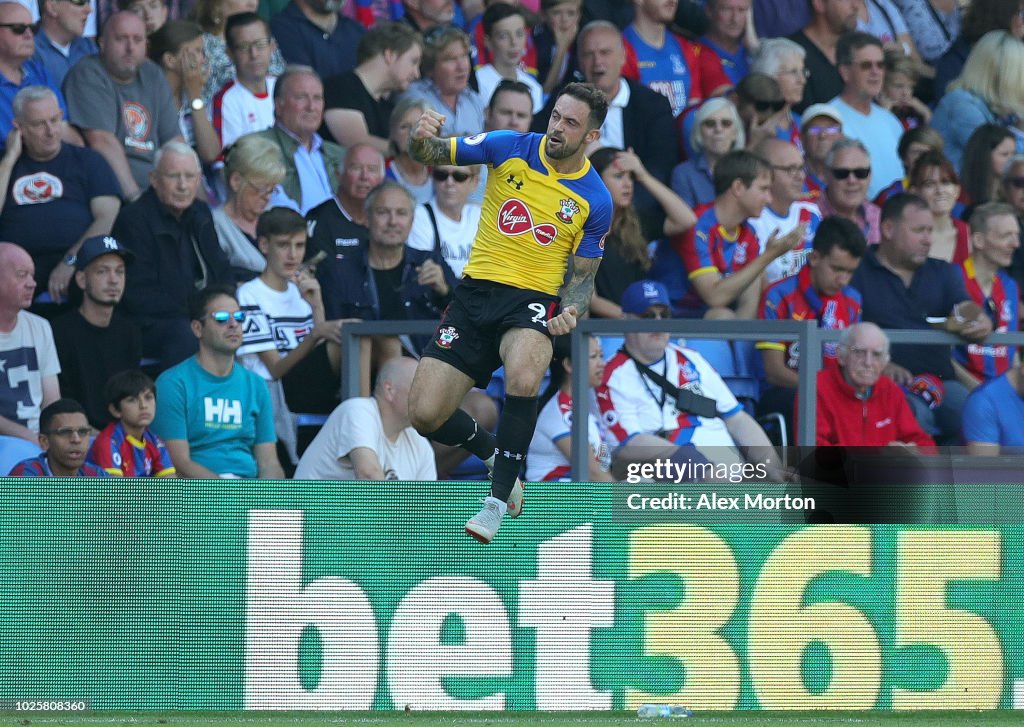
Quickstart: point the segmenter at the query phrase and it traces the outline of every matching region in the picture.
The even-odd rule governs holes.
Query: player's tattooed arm
[[[450,164],[450,140],[446,138],[431,137],[427,138],[413,138],[410,145],[410,155],[418,162],[430,166]]]
[[[571,305],[576,307],[577,318],[582,318],[588,313],[592,296],[594,292],[595,277],[602,258],[597,258],[574,256],[572,274],[569,280],[563,287],[561,294],[561,305],[563,310]]]

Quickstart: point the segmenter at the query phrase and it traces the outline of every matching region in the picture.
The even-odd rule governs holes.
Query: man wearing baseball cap
[[[138,368],[142,352],[141,335],[134,321],[115,310],[125,291],[126,269],[135,256],[111,235],[89,237],[82,244],[77,254],[74,279],[82,294],[81,305],[56,319],[53,324],[54,336],[62,371],[59,378],[62,394],[83,403],[91,426],[100,430],[109,420],[106,401],[103,395],[105,383],[114,374],[125,370]]]
[[[819,103],[810,106],[805,110],[801,118],[801,137],[805,158],[805,187],[812,196],[822,193],[826,184],[826,158],[836,141],[843,137],[843,123],[839,111],[829,104]]]
[[[664,332],[638,333],[626,333],[624,346],[608,361],[597,395],[600,412],[613,450],[613,471],[618,476],[637,464],[660,461],[711,463],[718,464],[779,462],[768,437],[754,419],[745,412],[719,375],[698,352],[669,342],[670,335]],[[663,284],[642,279],[629,285],[620,303],[626,320],[667,319],[671,317],[669,293]]]

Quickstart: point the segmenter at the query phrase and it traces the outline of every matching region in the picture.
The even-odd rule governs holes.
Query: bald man
[[[100,54],[84,58],[68,72],[64,84],[70,122],[81,130],[87,145],[102,154],[114,171],[127,200],[135,200],[149,184],[149,175],[154,166],[156,151],[166,142],[183,138],[178,123],[178,109],[161,68],[146,59],[146,31],[144,21],[137,15],[126,11],[114,14],[104,23],[99,42]]]
[[[50,324],[44,319],[25,310],[31,305],[36,287],[32,257],[22,248],[10,242],[0,242],[0,364],[0,431],[0,435],[14,436],[37,444],[40,412],[46,406],[60,398],[58,378],[60,367]]]
[[[348,399],[338,406],[302,456],[295,474],[295,479],[332,480],[436,480],[436,469],[433,449],[427,439],[416,432],[410,425],[408,401],[409,388],[416,368],[416,360],[401,357],[389,360],[381,368],[372,396]]]
[[[336,170],[337,187],[335,196],[314,207],[306,216],[309,223],[310,246],[307,252],[307,258],[321,250],[331,258],[351,252],[353,247],[368,240],[367,214],[365,204],[369,192],[383,181],[385,172],[384,157],[371,143],[361,142],[350,147],[341,165]]]

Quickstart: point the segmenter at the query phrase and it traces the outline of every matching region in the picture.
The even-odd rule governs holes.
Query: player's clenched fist
[[[576,327],[577,313],[577,309],[575,305],[567,305],[559,314],[548,321],[548,332],[553,336],[564,335],[569,333]]]
[[[447,117],[427,108],[419,118],[411,136],[415,139],[426,139],[440,136],[440,130]]]

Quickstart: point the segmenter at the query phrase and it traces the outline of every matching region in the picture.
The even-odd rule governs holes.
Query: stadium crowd
[[[576,80],[597,86],[609,100],[609,113],[587,155],[611,194],[614,210],[590,315],[623,319],[702,318],[745,320],[808,320],[849,333],[826,348],[818,386],[818,445],[961,446],[985,455],[1024,445],[1024,365],[1015,347],[985,343],[989,333],[1019,331],[1024,265],[1024,0],[421,0],[13,0],[0,2],[0,441],[38,444],[12,472],[28,475],[411,479],[487,474],[482,462],[422,438],[410,425],[408,398],[415,361],[432,338],[372,335],[360,347],[361,397],[339,401],[342,328],[354,320],[440,320],[471,253],[486,185],[522,186],[522,180],[475,166],[424,166],[409,153],[412,130],[426,108],[444,115],[443,136],[545,130],[559,89]],[[628,464],[652,458],[756,459],[752,451],[772,446],[756,417],[779,411],[792,436],[800,353],[792,342],[671,342],[667,334],[633,333],[589,352],[591,480],[611,479]],[[525,473],[533,480],[568,478],[572,362],[559,341]],[[502,398],[500,375],[487,390],[474,389],[460,403],[483,427],[494,428]],[[889,345],[885,329],[930,329],[937,325],[961,337],[959,346]]]

